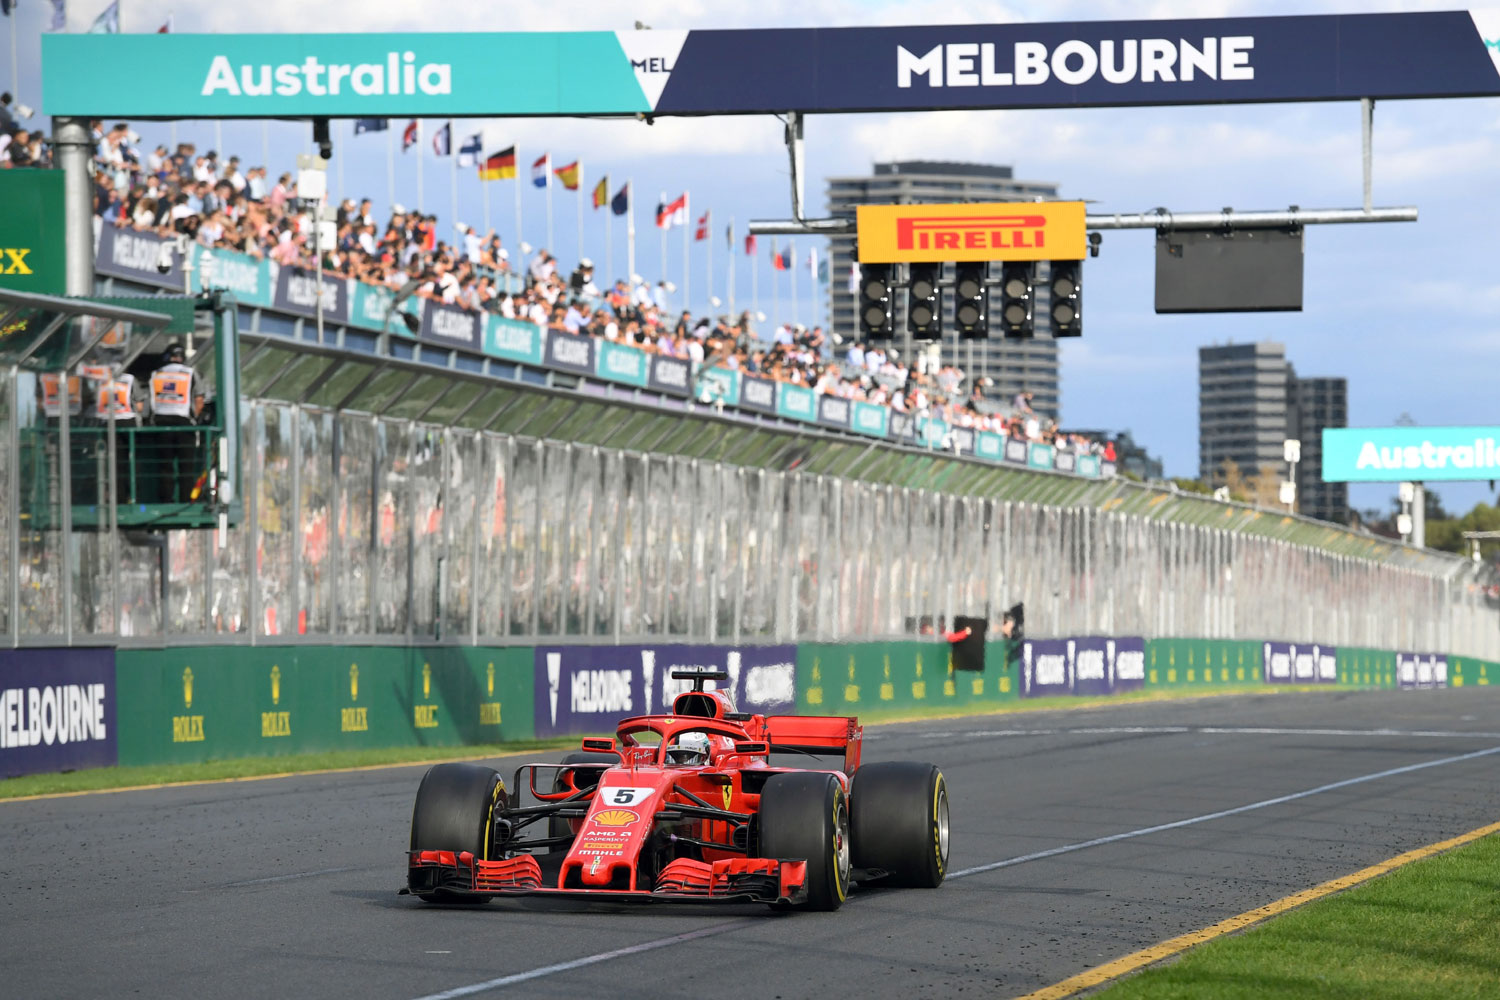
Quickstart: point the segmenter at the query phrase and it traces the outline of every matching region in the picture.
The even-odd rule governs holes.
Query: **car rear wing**
[[[843,754],[845,773],[853,773],[859,766],[862,747],[862,729],[856,718],[831,716],[767,716],[764,721],[764,738],[770,745],[771,752],[799,752],[820,755]]]

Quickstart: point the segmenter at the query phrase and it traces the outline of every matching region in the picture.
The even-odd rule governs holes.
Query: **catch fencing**
[[[63,632],[63,601],[73,602],[74,644],[323,643],[502,645],[535,641],[761,643],[820,642],[909,636],[965,614],[998,618],[1005,607],[1024,601],[1029,634],[1276,640],[1344,647],[1431,649],[1500,660],[1500,632],[1477,563],[1417,552],[1303,521],[1290,528],[1334,539],[1325,548],[1274,537],[1261,530],[1280,515],[1194,501],[1192,524],[1166,518],[1177,498],[1140,488],[1055,504],[1014,498],[1016,493],[1044,496],[1067,477],[1014,470],[1001,496],[959,493],[433,425],[408,419],[253,400],[244,405],[243,521],[227,531],[174,531],[148,536],[110,529],[72,534],[74,577],[64,580],[59,532],[31,529],[36,513],[24,509],[27,469],[16,467],[14,421],[0,439],[0,538],[8,538],[0,580],[0,635],[7,644],[56,645]],[[0,379],[0,416],[41,424],[18,381]],[[708,421],[688,421],[684,432],[714,433]],[[552,437],[576,433],[565,420]]]

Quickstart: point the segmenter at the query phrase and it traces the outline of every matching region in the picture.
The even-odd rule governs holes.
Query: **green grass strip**
[[[102,768],[63,773],[32,775],[0,780],[0,800],[18,797],[260,777],[298,773],[375,767],[443,760],[493,757],[578,746],[578,737],[547,740],[459,746],[381,748],[267,757],[250,757],[195,763]]]
[[[1493,834],[1447,853],[1417,861],[1365,884],[1284,914],[1241,934],[1222,937],[1186,953],[1179,959],[1144,971],[1092,996],[1105,1000],[1192,998],[1198,1000],[1456,1000],[1500,997],[1500,835]]]

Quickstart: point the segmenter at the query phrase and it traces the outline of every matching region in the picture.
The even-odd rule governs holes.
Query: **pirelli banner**
[[[897,205],[866,205],[857,207],[857,242],[860,263],[938,263],[954,261],[1000,261],[1081,260],[1086,256],[1085,203],[1067,202]]]

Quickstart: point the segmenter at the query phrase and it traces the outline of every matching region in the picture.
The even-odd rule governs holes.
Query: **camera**
[[[156,264],[156,268],[160,274],[169,274],[173,267],[173,260],[174,242],[163,242],[159,247]]]

